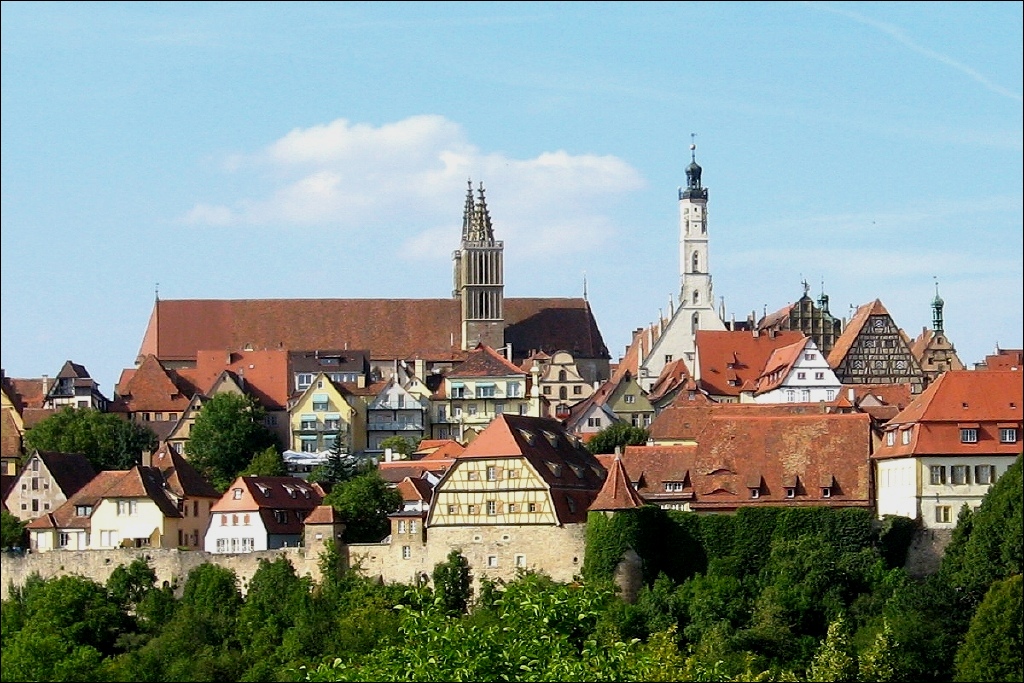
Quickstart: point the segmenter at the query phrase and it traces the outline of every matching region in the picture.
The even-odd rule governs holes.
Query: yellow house
[[[294,402],[289,410],[291,434],[291,450],[310,453],[329,451],[337,435],[341,437],[343,449],[349,453],[354,453],[366,449],[366,430],[365,423],[356,407],[348,399],[349,391],[339,382],[333,382],[326,373],[321,372],[316,375],[312,382]]]
[[[202,548],[211,508],[221,496],[186,460],[169,449],[164,449],[152,457],[153,466],[139,465],[129,470],[101,472],[53,512],[40,516],[27,525],[33,551],[107,549],[119,547]]]

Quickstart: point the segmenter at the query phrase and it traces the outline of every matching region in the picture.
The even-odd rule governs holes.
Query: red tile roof
[[[188,407],[192,394],[189,387],[179,386],[174,375],[164,367],[154,355],[148,355],[131,375],[125,384],[119,384],[117,388],[117,398],[111,407],[112,411],[133,413],[142,412],[182,412]]]
[[[87,484],[97,474],[87,457],[81,454],[76,454],[42,451],[36,452],[57,485],[66,497],[69,497]]]
[[[466,357],[465,361],[460,364],[447,375],[450,379],[465,379],[500,376],[528,376],[526,372],[484,343],[479,343],[476,348],[470,351]]]
[[[699,382],[702,388],[714,396],[738,397],[747,382],[754,382],[760,375],[772,353],[777,349],[797,343],[805,336],[800,332],[790,331],[755,335],[748,331],[723,331],[697,330],[695,340],[697,349],[696,361],[699,365]]]
[[[694,441],[712,416],[727,416],[734,415],[743,417],[758,416],[766,417],[799,414],[806,415],[821,414],[822,410],[820,404],[804,403],[760,404],[746,403],[712,403],[681,401],[677,400],[656,416],[649,427],[650,438],[655,441]]]
[[[644,501],[634,488],[624,467],[621,456],[616,456],[612,459],[604,484],[597,496],[589,506],[589,511],[610,511],[631,509],[643,506]]]
[[[397,490],[401,493],[403,502],[408,503],[420,502],[429,503],[432,497],[433,492],[433,488],[428,481],[420,477],[413,478],[406,477],[397,484]]]
[[[1022,408],[1024,401],[1024,372],[1008,370],[970,371],[965,370],[944,372],[905,408],[888,422],[887,429],[899,430],[904,427],[913,427],[909,444],[904,444],[902,438],[897,438],[892,446],[882,444],[873,456],[878,459],[926,455],[982,455],[986,454],[1015,455],[1021,452],[1020,435],[1023,431]],[[1002,444],[999,431],[1003,426],[1017,429],[1018,442]],[[962,443],[960,428],[977,428],[978,441],[974,443]]]
[[[197,350],[196,368],[193,372],[195,384],[201,393],[209,395],[211,388],[223,372],[230,372],[239,382],[243,390],[254,398],[267,410],[286,410],[292,384],[289,374],[288,359],[288,352],[284,350],[269,350],[255,351]]]
[[[166,361],[192,361],[200,349],[275,349],[298,350],[346,348],[370,349],[373,359],[419,358],[427,360],[461,359],[461,302],[455,298],[437,299],[321,299],[157,300],[138,355],[153,354]],[[609,357],[587,300],[576,298],[504,298],[505,329],[504,339],[517,351],[543,350],[551,352],[564,348],[579,357],[598,358]]]
[[[51,513],[32,520],[26,527],[32,529],[60,528],[81,529],[89,529],[91,525],[91,516],[77,514],[80,507],[94,508],[101,502],[105,493],[128,472],[124,470],[107,470],[99,473],[90,481],[66,500],[63,504]]]
[[[811,339],[805,336],[795,342],[773,350],[765,364],[764,368],[755,381],[754,386],[755,393],[759,394],[766,393],[781,386],[785,381]]]

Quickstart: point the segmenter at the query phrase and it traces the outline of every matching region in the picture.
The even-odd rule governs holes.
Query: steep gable
[[[828,361],[842,384],[889,384],[909,382],[915,394],[920,393],[924,386],[924,375],[917,359],[911,351],[911,343],[904,332],[897,326],[879,299],[859,307],[828,356]]]
[[[770,334],[757,334],[746,331],[722,331],[698,330],[696,334],[696,378],[701,388],[711,396],[727,400],[737,400],[745,384],[756,381],[774,351],[800,342],[805,337],[801,332],[787,331]]]
[[[611,463],[605,482],[597,496],[589,507],[589,511],[611,511],[631,509],[643,506],[644,501],[634,488],[624,467],[621,457],[615,456]]]

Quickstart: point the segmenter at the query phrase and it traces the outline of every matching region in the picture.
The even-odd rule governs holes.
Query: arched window
[[[699,313],[695,312],[692,316],[691,321],[691,333],[695,333],[699,328]]]
[[[695,290],[692,295],[692,298],[693,304],[699,304],[699,292]]]
[[[559,371],[558,376],[558,380],[559,382],[563,382],[567,381],[567,373],[564,369]]]
[[[699,262],[698,253],[694,252],[692,255],[691,264],[691,272],[696,273],[700,272],[699,267]]]

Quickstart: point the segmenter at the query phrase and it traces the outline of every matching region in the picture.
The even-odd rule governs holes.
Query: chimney
[[[416,377],[422,381],[425,381],[425,361],[418,358],[414,360],[414,373]]]
[[[849,388],[848,391],[848,399],[851,403],[855,404],[855,392],[853,388]]]
[[[358,374],[356,384],[357,388],[366,388],[367,377],[363,374]]]
[[[48,375],[44,374],[42,376],[42,392],[44,397],[47,395],[50,387]]]
[[[390,448],[385,448],[384,453],[384,462],[392,462],[394,459],[394,454],[392,448],[388,447]]]

